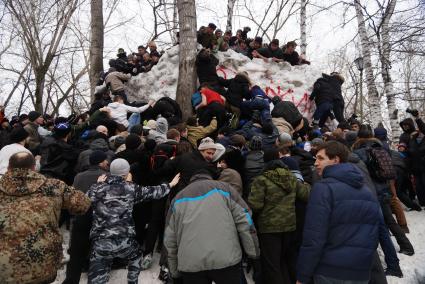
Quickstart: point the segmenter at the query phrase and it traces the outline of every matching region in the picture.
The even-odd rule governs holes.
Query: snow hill
[[[271,97],[278,95],[284,100],[288,100],[293,102],[305,116],[311,117],[315,105],[308,100],[314,81],[321,76],[321,72],[312,66],[307,65],[297,66],[292,66],[288,63],[276,63],[271,61],[267,62],[261,59],[255,59],[251,60],[247,57],[232,50],[225,52],[218,52],[216,55],[219,60],[219,65],[217,68],[218,75],[226,79],[233,78],[238,72],[247,71],[253,84],[259,85]],[[179,47],[175,46],[166,51],[156,66],[155,65],[149,73],[142,73],[132,78],[127,85],[127,89],[130,99],[139,100],[146,100],[149,98],[158,99],[165,96],[175,99],[178,78],[179,56]]]

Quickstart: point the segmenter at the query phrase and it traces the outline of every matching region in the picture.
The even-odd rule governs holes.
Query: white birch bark
[[[397,141],[401,133],[401,129],[399,125],[398,118],[398,111],[397,107],[395,103],[395,94],[394,90],[393,83],[390,72],[391,65],[390,56],[391,52],[390,37],[390,30],[389,23],[394,11],[396,4],[397,0],[392,0],[388,3],[381,26],[382,30],[382,34],[380,50],[381,72],[384,84],[384,88],[385,92],[388,110],[392,136],[392,141]]]
[[[365,21],[359,0],[354,0],[354,5],[356,10],[356,14],[358,25],[359,34],[361,42],[363,60],[364,62],[364,69],[366,76],[366,82],[368,91],[368,95],[370,120],[375,128],[379,122],[382,122],[382,118],[380,102],[379,94],[376,85],[373,72],[370,45],[366,29]]]
[[[236,0],[228,0],[227,9],[227,16],[226,31],[232,31],[232,24],[233,14],[234,6],[236,2]]]
[[[306,18],[307,20],[306,12],[307,0],[301,0],[300,15],[300,31],[301,35],[300,36],[300,46],[301,54],[307,55],[306,54],[307,41],[306,36]]]

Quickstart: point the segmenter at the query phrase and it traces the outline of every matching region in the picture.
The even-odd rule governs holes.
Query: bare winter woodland
[[[399,134],[398,120],[405,115],[405,108],[410,107],[425,111],[424,89],[425,55],[425,3],[421,0],[375,0],[360,1],[274,0],[258,4],[263,1],[243,0],[213,1],[223,6],[222,14],[210,6],[211,1],[179,0],[142,0],[134,1],[112,0],[1,0],[0,13],[0,103],[6,106],[7,114],[14,115],[34,109],[57,116],[59,113],[82,112],[89,107],[98,74],[119,47],[134,51],[139,45],[155,39],[163,50],[176,43],[176,32],[180,30],[181,54],[178,94],[177,99],[182,106],[188,105],[188,96],[197,85],[193,69],[196,47],[194,39],[198,26],[213,21],[224,30],[235,30],[244,26],[250,26],[252,30],[250,36],[263,36],[266,42],[276,37],[282,40],[298,40],[301,52],[314,59],[312,63],[326,72],[337,70],[343,73],[346,79],[344,90],[348,116],[355,112],[362,115],[362,120],[376,124],[382,120],[396,138]],[[331,33],[345,31],[354,35],[349,40],[335,38],[333,45],[320,44],[321,38],[311,32],[319,27]],[[358,57],[363,57],[364,67],[362,81],[354,60]],[[324,15],[333,20],[322,23]]]

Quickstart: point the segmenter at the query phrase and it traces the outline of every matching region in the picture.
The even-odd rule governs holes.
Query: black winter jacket
[[[302,120],[303,116],[295,105],[295,104],[289,101],[282,101],[280,97],[275,96],[272,100],[274,104],[274,107],[271,113],[271,117],[279,118],[279,117],[283,118],[288,122],[290,123],[293,128],[296,128]]]
[[[228,102],[233,106],[240,108],[241,102],[242,104],[243,99],[249,100],[250,98],[249,82],[248,81],[244,76],[237,75],[232,79],[224,79],[220,78],[220,84],[225,87],[228,88],[225,97],[227,101]]]
[[[203,55],[199,53],[196,60],[197,74],[200,84],[207,82],[212,85],[218,84],[219,82],[219,78],[216,71],[216,66],[218,65],[219,61],[213,54],[208,57],[201,56]]]
[[[311,92],[310,98],[315,100],[316,105],[319,105],[325,102],[332,102],[330,103],[336,102],[344,104],[341,89],[342,82],[334,76],[330,76],[326,74],[322,74],[322,77],[317,80],[314,84],[314,88],[312,94]]]

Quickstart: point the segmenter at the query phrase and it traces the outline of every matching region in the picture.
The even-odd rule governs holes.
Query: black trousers
[[[183,280],[183,284],[210,284],[214,281],[215,284],[241,284],[241,264],[239,263],[235,265],[221,269],[196,272],[182,272]]]
[[[369,284],[387,284],[386,276],[380,260],[379,256],[377,252],[375,252],[373,261],[371,271],[370,277]]]
[[[224,106],[217,102],[213,102],[208,105],[202,108],[198,109],[199,125],[206,127],[210,124],[213,117],[217,117],[217,129],[218,129],[225,125],[227,121],[226,120],[226,111]]]
[[[70,259],[67,264],[66,271],[66,277],[62,284],[77,284],[80,282],[80,278],[82,271],[84,267],[88,268],[89,255],[90,249],[90,244],[89,237],[91,226],[92,218],[91,213],[91,209],[84,215],[75,217],[72,228],[71,233],[70,247],[69,249]]]
[[[381,207],[384,219],[385,222],[389,229],[396,239],[397,242],[402,250],[412,250],[413,252],[413,247],[409,240],[406,236],[404,232],[395,220],[392,214],[390,203],[391,198],[389,197],[383,197],[383,198],[380,202]]]
[[[294,232],[259,234],[259,238],[261,254],[262,272],[263,283],[271,284],[292,283],[296,283],[296,266],[298,250],[297,249],[297,234],[294,230]]]
[[[146,226],[149,222],[151,218],[151,212],[152,202],[147,201],[149,202],[145,202],[139,203],[133,206],[133,214],[132,212],[134,222],[135,224],[136,235],[136,239],[140,246],[143,246],[144,242],[146,238],[147,231]]]
[[[155,243],[159,236],[160,241],[161,243],[165,227],[165,212],[166,204],[168,196],[161,199],[152,201],[151,214],[151,218],[148,227],[145,240],[145,244],[144,255],[152,254],[155,247]]]

